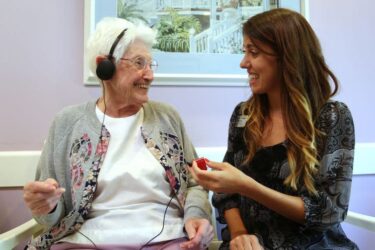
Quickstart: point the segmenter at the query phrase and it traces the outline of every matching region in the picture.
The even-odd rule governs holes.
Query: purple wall
[[[2,117],[0,136],[0,150],[15,150],[40,149],[54,114],[66,105],[74,104],[98,97],[100,93],[99,87],[87,87],[83,85],[83,1],[66,0],[62,1],[36,1],[5,1],[0,9],[0,27],[1,41],[0,52],[1,78],[0,91],[2,99],[0,110]],[[338,5],[343,1],[335,0],[327,1],[315,0],[310,2],[310,21],[320,38],[328,63],[341,81],[342,88],[338,98],[347,103],[352,111],[355,121],[358,142],[375,142],[375,130],[365,126],[375,123],[375,116],[370,114],[370,102],[375,86],[372,82],[371,72],[375,67],[375,50],[371,49],[375,41],[375,35],[370,26],[375,20],[370,11],[375,5],[372,1],[362,1],[360,5],[352,1],[343,5]],[[177,108],[185,122],[187,129],[195,146],[224,146],[226,142],[226,135],[229,117],[235,104],[249,96],[249,89],[245,87],[179,87],[153,86],[150,92],[151,99],[169,102]]]
[[[96,98],[100,95],[100,89],[96,87],[84,87],[83,82],[83,1],[72,0],[56,1],[33,0],[35,1],[2,1],[0,11],[0,91],[1,97],[0,114],[2,115],[0,129],[0,151],[11,150],[39,150],[47,134],[50,123],[55,113],[65,106]],[[372,80],[372,72],[375,68],[375,51],[372,46],[375,42],[375,34],[370,26],[375,24],[375,17],[371,12],[375,7],[375,2],[370,1],[310,0],[310,21],[319,36],[327,61],[342,83],[342,90],[337,98],[347,103],[351,109],[355,120],[357,138],[357,142],[375,142],[375,131],[371,126],[375,121],[374,112],[370,108],[375,86]],[[245,87],[176,87],[154,86],[149,93],[152,99],[167,102],[175,106],[182,116],[193,143],[197,146],[225,146],[229,117],[235,105],[249,96],[249,90]],[[375,176],[355,176],[353,184],[351,207],[354,211],[375,215],[374,209],[369,204],[375,204],[375,196],[369,190],[375,180]],[[3,203],[13,207],[17,218],[29,218],[28,212],[20,215],[19,208],[23,206],[20,191],[4,191],[0,192],[0,211],[4,211]],[[360,242],[363,250],[374,237],[370,233],[357,230],[349,226],[347,232]],[[0,232],[22,222],[10,215],[0,217]]]
[[[341,82],[341,91],[336,98],[345,102],[351,109],[355,121],[357,142],[375,142],[375,131],[371,125],[375,123],[375,113],[371,107],[373,102],[373,97],[375,89],[375,85],[373,82],[373,75],[375,67],[375,51],[374,47],[375,41],[375,34],[374,30],[375,18],[373,11],[375,7],[375,2],[367,0],[363,1],[317,0],[310,0],[310,21],[321,42],[324,54],[328,64]]]

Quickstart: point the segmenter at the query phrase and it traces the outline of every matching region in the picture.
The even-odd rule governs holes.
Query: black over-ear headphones
[[[124,35],[127,30],[128,29],[124,29],[117,37],[113,44],[112,45],[109,53],[107,57],[107,58],[98,63],[96,71],[96,74],[100,80],[108,80],[112,78],[115,72],[116,68],[113,55],[115,49],[120,40]]]

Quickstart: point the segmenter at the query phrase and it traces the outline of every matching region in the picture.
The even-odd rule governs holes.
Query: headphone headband
[[[106,59],[102,60],[97,66],[96,73],[99,79],[104,80],[108,80],[112,78],[114,74],[116,69],[116,65],[113,61],[113,54],[116,47],[121,39],[124,35],[127,30],[127,28],[126,28],[119,34],[113,43]]]
[[[127,28],[125,28],[117,37],[113,44],[112,44],[108,57],[108,59],[112,59],[113,58],[113,54],[116,47],[119,42],[124,35],[127,30]]]

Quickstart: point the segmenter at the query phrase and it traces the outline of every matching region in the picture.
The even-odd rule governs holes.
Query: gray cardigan
[[[92,101],[81,105],[67,107],[57,114],[50,129],[48,137],[39,162],[36,176],[36,180],[44,180],[48,178],[54,178],[66,191],[62,196],[55,210],[48,215],[34,217],[41,224],[46,225],[47,230],[30,243],[29,248],[48,249],[53,243],[67,235],[76,231],[83,224],[91,206],[96,188],[97,178],[110,141],[110,134],[97,118],[95,111],[96,104]],[[164,168],[171,187],[171,195],[175,195],[178,201],[184,221],[193,217],[210,219],[211,207],[208,201],[207,192],[193,180],[187,169],[187,164],[197,157],[195,150],[185,131],[183,123],[176,111],[168,105],[155,102],[149,102],[144,105],[144,119],[141,129],[141,133],[147,147]]]

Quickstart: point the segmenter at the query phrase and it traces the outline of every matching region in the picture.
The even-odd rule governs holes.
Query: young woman
[[[326,65],[318,39],[308,22],[298,13],[285,9],[276,9],[253,16],[243,25],[243,43],[244,57],[239,66],[247,70],[252,96],[245,102],[240,103],[234,110],[230,122],[227,151],[223,163],[207,162],[215,171],[201,171],[194,162],[191,172],[199,184],[216,192],[213,197],[213,203],[219,212],[219,222],[228,224],[222,231],[223,249],[359,249],[356,245],[347,238],[340,225],[347,215],[350,194],[355,140],[352,116],[347,106],[343,103],[330,99],[338,90],[338,80]]]

